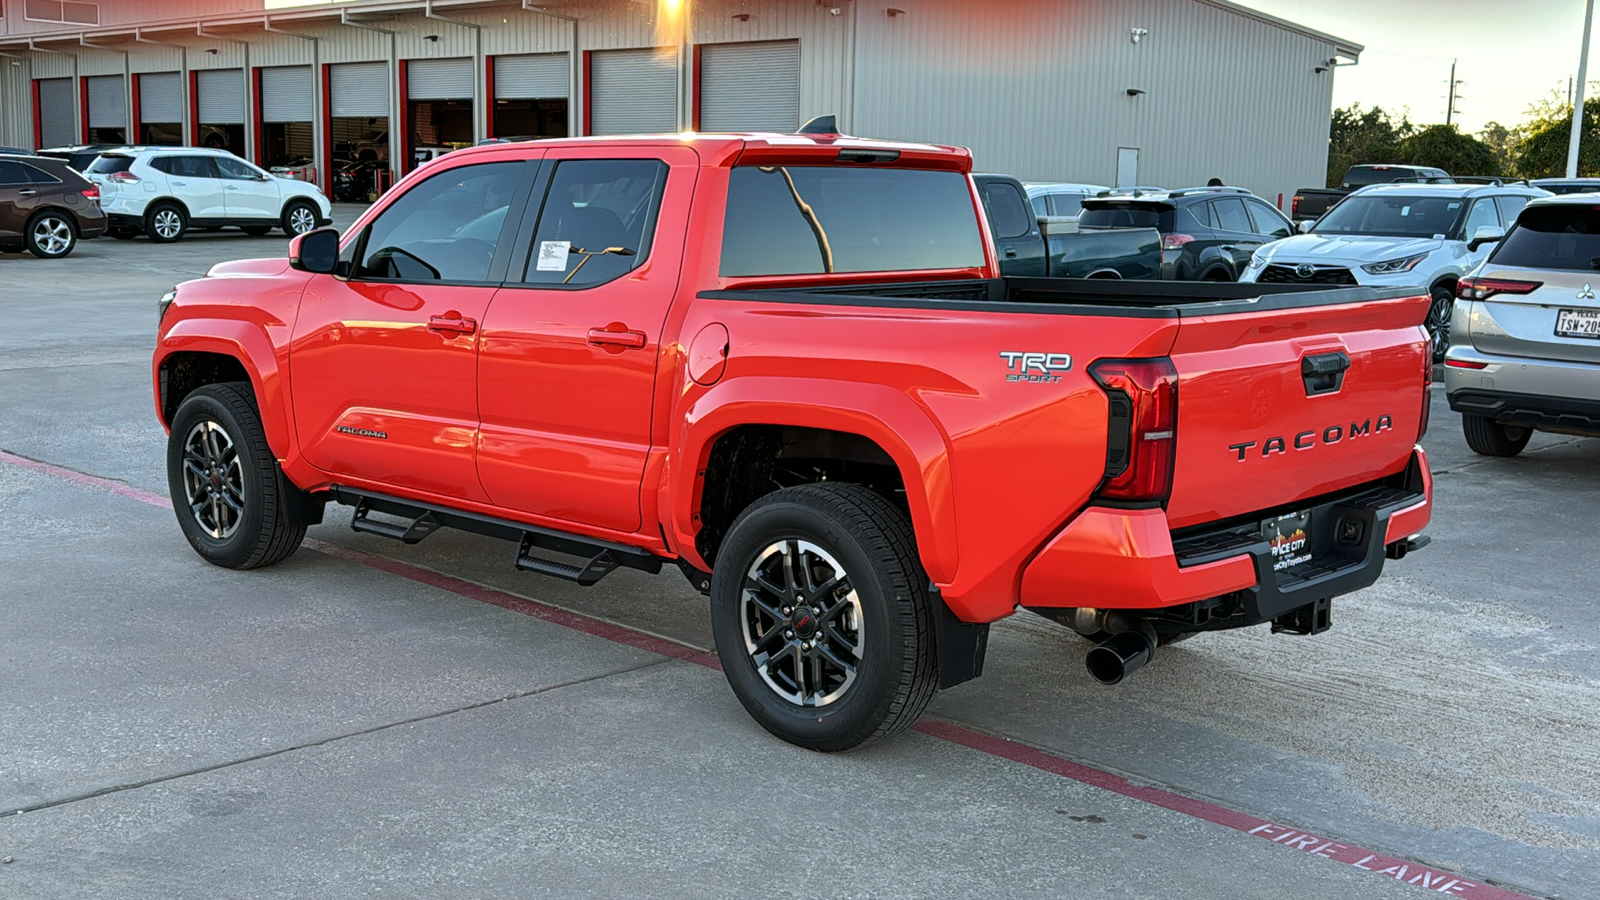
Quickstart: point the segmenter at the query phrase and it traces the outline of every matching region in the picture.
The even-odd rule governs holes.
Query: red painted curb
[[[1362,849],[1159,788],[1139,784],[1113,773],[1063,758],[1034,747],[987,734],[944,720],[925,717],[912,727],[922,734],[1267,840],[1311,855],[1329,859],[1444,895],[1481,900],[1530,900],[1534,898],[1488,884],[1471,882],[1450,873]],[[717,655],[650,634],[371,553],[309,539],[304,544],[310,549],[606,640],[721,671]],[[170,499],[115,481],[1,451],[0,462],[87,487],[171,510]]]

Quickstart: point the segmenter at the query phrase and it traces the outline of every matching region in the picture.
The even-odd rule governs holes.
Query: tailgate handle
[[[1336,392],[1341,388],[1344,375],[1351,365],[1350,357],[1342,351],[1310,355],[1302,357],[1301,364],[1302,376],[1307,396]]]

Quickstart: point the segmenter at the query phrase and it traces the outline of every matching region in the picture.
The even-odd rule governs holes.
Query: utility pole
[[[1457,60],[1453,58],[1448,85],[1448,100],[1446,122],[1447,127],[1452,123],[1454,114],[1458,112],[1455,108],[1457,99],[1457,87],[1463,83],[1456,79]]]
[[[1577,178],[1579,154],[1582,133],[1584,97],[1587,61],[1590,45],[1590,38],[1594,9],[1594,0],[1588,0],[1583,30],[1582,46],[1575,86],[1575,98],[1566,172],[1566,178]]]

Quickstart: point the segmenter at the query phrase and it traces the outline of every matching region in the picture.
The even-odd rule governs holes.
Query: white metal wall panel
[[[1198,0],[1094,0],[1066,5],[1054,0],[1014,0],[1004,17],[964,0],[856,0],[858,25],[852,133],[877,137],[958,144],[973,149],[977,171],[1002,171],[1027,180],[1113,183],[1119,147],[1140,148],[1139,181],[1171,187],[1204,184],[1211,176],[1252,190],[1271,201],[1299,186],[1321,184],[1324,175],[1332,79],[1314,68],[1335,54],[1334,43]],[[1272,120],[1231,114],[1224,106],[1195,100],[1249,96],[1253,105],[1283,113]],[[1131,25],[1148,30],[1137,45],[1130,40]],[[889,17],[890,4],[907,12]]]
[[[457,100],[472,99],[474,95],[474,78],[473,59],[462,59],[411,60],[407,64],[408,100]]]
[[[199,122],[206,124],[243,124],[245,120],[245,90],[243,72],[237,69],[202,70],[196,73],[197,83]]]
[[[130,49],[127,60],[128,70],[133,73],[168,72],[183,69],[183,49],[178,47],[140,45],[135,49]]]
[[[19,65],[0,65],[0,145],[33,148],[38,146],[33,133],[32,111],[32,74],[28,59],[22,59]],[[8,62],[0,58],[0,63]]]
[[[592,131],[597,135],[675,132],[677,128],[677,84],[676,53],[670,48],[648,48],[636,50],[597,51],[592,54],[590,98]]]
[[[314,94],[312,70],[309,66],[266,67],[261,70],[261,117],[263,122],[275,123],[290,122],[310,122],[314,116]]]
[[[700,48],[700,130],[708,132],[762,131],[792,133],[798,128],[801,54],[799,40],[705,45]]]
[[[77,128],[76,123],[76,99],[74,95],[74,80],[67,78],[39,80],[38,84],[41,133],[37,144],[42,148],[65,146],[76,143]]]
[[[32,77],[38,79],[69,78],[75,74],[74,59],[71,55],[52,53],[36,53],[31,55]]]
[[[181,123],[183,119],[183,91],[181,74],[176,72],[162,73],[143,73],[138,79],[141,122],[168,123]]]
[[[193,45],[188,55],[189,69],[194,70],[230,69],[242,69],[245,64],[245,47],[239,44],[220,42],[213,43],[201,43]],[[252,34],[252,40],[257,36]]]
[[[496,98],[509,99],[532,99],[565,98],[569,96],[569,55],[565,53],[512,55],[494,57],[494,93]]]
[[[119,75],[86,78],[88,97],[88,123],[91,128],[126,128],[128,124],[127,98],[123,77]]]
[[[330,66],[330,116],[335,118],[356,117],[382,117],[390,115],[389,102],[388,66],[384,63],[348,63]]]

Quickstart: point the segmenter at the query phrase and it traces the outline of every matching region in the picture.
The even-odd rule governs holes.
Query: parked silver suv
[[[1477,454],[1511,457],[1522,451],[1534,430],[1600,437],[1600,300],[1600,196],[1580,194],[1532,200],[1521,212],[1511,230],[1481,266],[1459,282],[1444,373],[1450,408],[1462,413],[1466,441]]]

